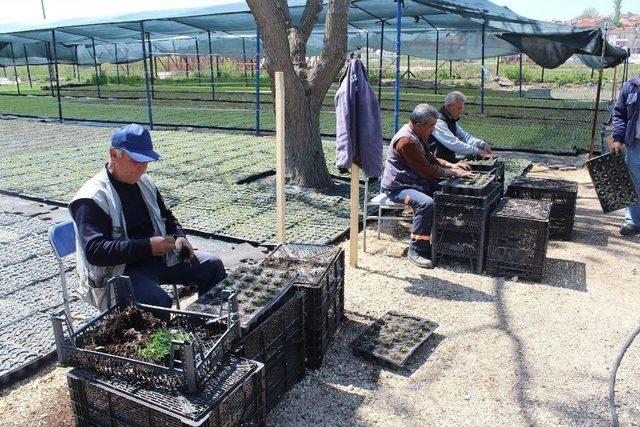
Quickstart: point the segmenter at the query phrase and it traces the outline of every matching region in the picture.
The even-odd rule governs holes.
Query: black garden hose
[[[615,402],[615,383],[617,371],[626,352],[629,347],[633,341],[640,332],[640,325],[629,336],[626,341],[619,353],[614,363],[609,382],[609,401],[613,427],[618,427],[619,425]]]

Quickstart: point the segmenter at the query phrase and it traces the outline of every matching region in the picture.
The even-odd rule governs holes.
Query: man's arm
[[[457,136],[460,140],[471,146],[484,150],[487,145],[486,142],[473,136],[467,132],[458,124],[456,124]]]
[[[437,163],[432,161],[421,152],[416,144],[412,143],[409,138],[400,138],[396,143],[395,149],[400,159],[413,171],[422,177],[429,180],[435,180],[443,177],[454,176],[450,169],[446,169]]]
[[[433,136],[447,148],[456,153],[464,155],[470,155],[474,156],[478,154],[480,148],[472,145],[460,139],[449,130],[445,121],[439,119],[436,124]],[[463,131],[465,136],[470,137],[470,135]],[[459,126],[456,129],[461,130]]]
[[[109,266],[133,263],[152,256],[151,244],[150,239],[112,240],[112,223],[110,217],[91,199],[79,199],[71,205],[71,214],[77,226],[78,233],[83,246],[86,258],[89,263],[96,266]]]
[[[612,134],[614,142],[621,144],[624,144],[627,124],[627,100],[630,85],[626,82],[618,97],[613,111],[612,124]]]

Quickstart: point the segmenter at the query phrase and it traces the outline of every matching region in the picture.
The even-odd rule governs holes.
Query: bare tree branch
[[[323,8],[323,0],[307,0],[306,6],[299,25],[298,28],[300,38],[306,43],[318,19],[318,17]]]
[[[344,64],[347,48],[347,37],[348,15],[350,0],[331,0],[328,6],[325,27],[322,51],[316,65],[309,71],[309,84],[317,94],[322,93],[324,94],[331,84],[337,73]]]
[[[282,30],[287,28],[288,6],[283,9],[281,5],[286,4],[286,0],[247,0],[247,3],[255,19],[262,36],[265,51],[272,69],[283,71],[290,78],[296,76],[290,54],[289,43],[287,35],[287,31]]]

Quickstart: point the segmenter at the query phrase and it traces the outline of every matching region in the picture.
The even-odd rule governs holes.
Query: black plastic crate
[[[464,162],[468,164],[473,172],[486,172],[491,174],[495,176],[495,182],[501,184],[504,192],[505,170],[505,163],[495,158],[493,159],[471,160],[465,160]]]
[[[548,201],[553,203],[550,215],[550,237],[555,237],[570,241],[571,234],[573,229],[578,189],[578,183],[573,181],[528,177],[518,177],[511,181],[507,190],[506,196],[513,198]]]
[[[234,351],[237,355],[260,362],[265,364],[266,390],[267,412],[274,408],[285,393],[301,380],[304,374],[305,347],[304,342],[304,295],[300,292],[295,292],[283,305],[266,319],[261,325],[248,335],[243,338],[239,345]]]
[[[501,193],[499,185],[494,185],[492,190],[487,197],[478,198],[473,196],[453,195],[440,192],[434,193],[434,229],[476,233],[480,232],[486,228],[488,220],[490,214],[497,205]],[[479,198],[482,203],[477,203]]]
[[[508,276],[517,275],[527,279],[539,281],[542,277],[547,248],[549,231],[549,218],[552,206],[551,202],[534,200],[505,198],[500,203],[496,211],[492,214],[491,219],[486,266],[487,273],[493,275]]]
[[[433,333],[438,326],[435,322],[413,316],[398,313],[394,311],[390,311],[371,325],[350,344],[353,353],[365,359],[370,360],[392,369],[403,369],[411,356]]]
[[[324,306],[321,311],[323,314],[320,322],[309,322],[307,318],[305,320],[305,340],[306,366],[315,369],[321,366],[325,354],[339,325],[344,318],[344,285],[340,287],[328,302],[325,310]]]
[[[64,311],[51,317],[59,363],[65,365],[94,370],[99,373],[115,376],[142,384],[170,389],[180,389],[193,394],[229,350],[236,344],[240,334],[239,321],[232,315],[223,318],[205,314],[169,309],[137,303],[131,304],[130,308],[139,309],[161,319],[167,319],[166,326],[184,333],[190,337],[183,341],[172,341],[172,354],[168,361],[152,362],[119,356],[97,349],[88,349],[94,333],[107,322],[110,315],[120,313],[123,309],[126,281],[116,281],[116,293],[118,302],[79,329],[72,329]],[[209,332],[218,337],[214,339],[210,337]]]
[[[625,162],[623,154],[611,152],[591,159],[586,162],[586,166],[588,170],[594,186],[597,195],[604,213],[608,213],[614,211],[639,203],[639,198]]]
[[[477,172],[475,178],[467,179],[469,178],[450,178],[440,182],[442,188],[442,192],[448,194],[454,194],[476,196],[482,196],[488,194],[494,188],[495,175],[488,173]]]
[[[84,369],[75,369],[67,374],[68,386],[77,426],[117,426],[124,425],[170,427],[202,426],[208,427],[253,426],[266,426],[265,387],[264,366],[258,362],[231,356],[223,360],[219,366],[205,381],[202,388],[197,394],[185,395],[151,387],[144,387],[112,377],[109,378]]]
[[[279,245],[261,264],[274,268],[283,267],[295,268],[298,274],[294,287],[304,293],[306,354],[307,367],[319,367],[329,343],[344,314],[344,251],[337,246],[304,244],[292,244]],[[309,261],[313,261],[311,266],[304,267]]]

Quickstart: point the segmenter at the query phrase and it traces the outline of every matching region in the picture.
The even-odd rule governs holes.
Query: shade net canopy
[[[256,23],[246,3],[235,1],[210,7],[148,11],[112,17],[92,17],[59,21],[36,25],[14,24],[0,26],[0,65],[43,64],[53,62],[81,64],[134,62],[143,59],[142,39],[151,40],[151,55],[178,54],[213,54],[230,57],[255,57]],[[586,65],[595,68],[616,66],[626,58],[628,52],[608,44],[602,59],[602,32],[598,29],[567,26],[529,19],[485,0],[404,0],[402,4],[401,30],[402,53],[425,58],[439,58],[449,60],[464,60],[524,53],[536,63],[546,68],[556,68],[573,55],[578,55]],[[395,50],[397,4],[389,0],[352,0],[349,18],[349,49],[365,46],[367,33],[370,48],[377,48],[384,31],[383,50]],[[308,56],[318,54],[322,47],[325,8],[309,41]],[[300,22],[306,0],[289,0],[290,15],[294,23]],[[56,49],[51,46],[55,35]]]

